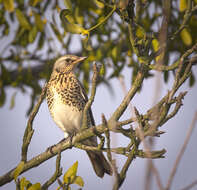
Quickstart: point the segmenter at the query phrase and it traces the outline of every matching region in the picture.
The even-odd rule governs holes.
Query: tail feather
[[[104,156],[102,152],[94,151],[95,152],[91,151],[87,151],[87,153],[89,157],[95,172],[97,175],[97,176],[102,178],[104,175],[106,173],[110,175],[112,175],[113,172],[111,167],[109,163]]]

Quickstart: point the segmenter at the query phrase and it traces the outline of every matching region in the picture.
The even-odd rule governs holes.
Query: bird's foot
[[[50,151],[51,154],[54,154],[53,149],[53,148],[59,144],[63,143],[61,142],[69,141],[69,148],[72,149],[72,140],[73,138],[76,134],[75,133],[71,135],[65,138],[64,138],[61,140],[56,144],[49,147],[48,147],[46,151]]]
[[[72,149],[72,141],[73,137],[77,134],[75,133],[72,134],[65,139],[69,141],[69,148]]]
[[[58,143],[53,145],[49,147],[48,147],[46,151],[48,151],[52,154],[54,154],[53,149],[55,146],[67,140],[67,138],[63,138],[63,139],[58,142]]]

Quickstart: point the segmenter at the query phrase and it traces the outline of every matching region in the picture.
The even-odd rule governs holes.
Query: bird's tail
[[[109,163],[104,156],[102,152],[96,151],[87,151],[87,153],[89,157],[95,172],[97,176],[102,178],[104,175],[106,173],[110,175],[112,175],[113,171],[112,172],[112,168]]]

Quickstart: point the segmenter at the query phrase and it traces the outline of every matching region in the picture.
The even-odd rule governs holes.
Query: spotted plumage
[[[61,57],[55,62],[53,70],[50,79],[48,83],[47,92],[47,101],[50,113],[57,126],[62,130],[63,130],[65,138],[74,134],[81,130],[82,119],[83,111],[86,103],[88,99],[83,87],[80,82],[77,78],[74,72],[74,69],[77,63],[82,61],[87,57],[80,57],[72,55],[67,55],[62,57]],[[99,177],[103,177],[105,173],[112,175],[112,171],[111,167],[105,158],[102,152],[96,151],[87,151],[89,157],[92,163],[94,169],[96,173]],[[87,118],[88,116],[88,127],[94,126],[95,124],[93,116],[91,109],[89,108]],[[96,137],[93,137],[83,142],[84,144],[92,146],[97,146],[97,141]]]

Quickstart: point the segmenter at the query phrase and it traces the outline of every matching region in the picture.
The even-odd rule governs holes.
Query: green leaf
[[[71,15],[71,11],[67,9],[63,9],[60,13],[60,18],[62,22],[64,29],[65,27],[66,32],[69,32],[75,34],[82,34],[84,35],[90,33],[87,30],[80,26],[74,23],[69,22],[71,19],[70,20],[68,16]]]
[[[143,38],[145,34],[143,29],[140,27],[138,27],[136,31],[136,36],[139,38]]]
[[[80,7],[76,7],[74,14],[75,12],[75,18],[78,24],[82,25],[84,20],[84,16],[83,18]]]
[[[15,105],[15,99],[17,92],[14,92],[11,98],[11,101],[9,109],[13,109]]]
[[[75,176],[76,178],[76,175],[78,167],[78,161],[76,161],[67,171],[64,175],[63,180],[66,184],[70,183],[73,179]]]
[[[62,36],[58,29],[54,26],[56,25],[53,25],[51,22],[50,25],[54,33],[59,41],[62,42]]]
[[[88,35],[83,39],[82,40],[83,45],[86,50],[91,51],[92,49],[92,47],[89,39],[89,35]]]
[[[189,86],[192,87],[195,83],[195,78],[193,74],[194,73],[192,73],[189,79]]]
[[[152,45],[155,52],[156,51],[159,49],[159,43],[157,39],[153,39],[152,41]]]
[[[35,6],[40,2],[43,0],[30,0],[29,3],[29,5],[34,6]]]
[[[18,20],[20,25],[24,28],[28,30],[31,30],[31,26],[27,19],[23,13],[20,9],[16,9],[16,16]]]
[[[38,45],[38,49],[42,49],[43,46],[45,41],[44,37],[45,37],[43,33],[42,32],[39,38]]]
[[[24,161],[21,161],[18,165],[14,172],[14,176],[15,182],[17,178],[23,170],[25,164]]]
[[[72,4],[70,0],[64,0],[64,2],[65,6],[69,9],[72,9]]]
[[[36,38],[38,31],[36,26],[34,25],[32,29],[32,30],[29,31],[28,38],[29,43],[33,43]]]
[[[118,57],[118,46],[114,46],[114,48],[112,50],[112,57],[114,61],[116,61]]]
[[[6,98],[4,89],[2,87],[0,90],[0,107],[4,105],[5,101]]]
[[[9,12],[13,12],[14,10],[14,0],[3,0],[3,2],[5,9]]]
[[[153,50],[156,52],[158,49],[159,51],[159,42],[155,37],[152,41]],[[156,61],[160,60],[163,56],[165,54],[161,53],[160,55],[156,57]]]
[[[181,12],[185,11],[187,8],[187,0],[180,0],[179,8]]]
[[[26,180],[25,176],[24,178],[23,176],[20,180],[20,190],[25,190],[30,183],[31,185],[30,181]]]
[[[190,46],[192,43],[192,37],[189,31],[185,28],[181,31],[180,35],[183,42],[186,46]]]
[[[41,184],[39,183],[35,183],[37,184],[34,184],[27,189],[28,190],[41,190]]]
[[[33,12],[35,20],[35,24],[37,27],[39,31],[43,32],[45,24],[41,18],[41,16],[35,12]]]
[[[76,184],[82,187],[84,186],[84,182],[82,178],[80,176],[76,176],[73,182],[73,184]]]
[[[104,76],[106,72],[106,69],[104,64],[102,64],[100,71],[99,75],[100,74],[102,76]]]
[[[60,186],[55,190],[60,190],[61,188],[61,186]]]
[[[168,82],[169,76],[169,72],[168,71],[164,71],[164,81],[167,82]]]

